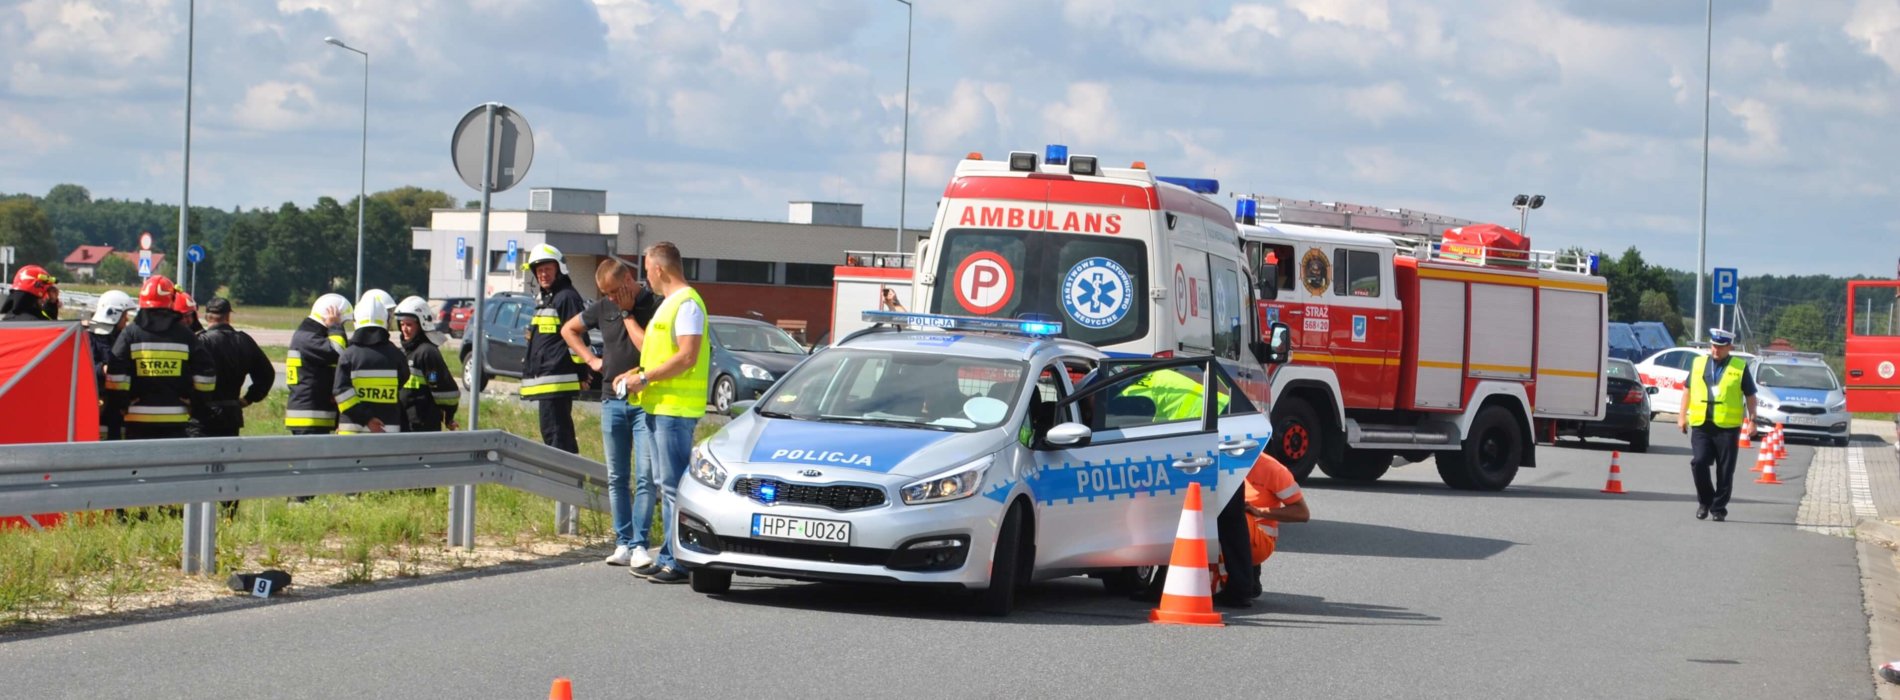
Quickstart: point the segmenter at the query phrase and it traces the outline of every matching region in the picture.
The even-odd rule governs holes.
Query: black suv
[[[517,292],[501,292],[490,297],[484,305],[480,328],[484,350],[484,370],[477,375],[470,363],[473,344],[465,339],[461,348],[461,362],[464,366],[464,384],[475,391],[482,391],[492,376],[521,378],[527,347],[527,328],[536,308],[535,297]],[[593,377],[592,385],[580,393],[583,400],[600,400],[598,377]],[[590,330],[588,336],[589,347],[598,355],[602,352],[602,341],[598,330]]]

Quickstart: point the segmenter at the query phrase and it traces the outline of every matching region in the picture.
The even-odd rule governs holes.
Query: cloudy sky
[[[1547,194],[1530,227],[1536,247],[1642,248],[1652,262],[1694,267],[1702,141],[1704,3],[1699,0],[916,0],[908,220],[924,227],[956,157],[1061,143],[1112,162],[1146,160],[1158,173],[1218,177],[1226,190],[1409,208],[1516,224],[1512,194]],[[905,7],[894,0],[198,0],[192,156],[193,204],[254,207],[356,193],[363,61],[322,41],[332,34],[371,53],[369,189],[412,184],[473,196],[452,173],[449,136],[460,115],[487,99],[517,107],[534,125],[538,152],[526,185],[607,189],[612,210],[782,220],[789,199],[864,202],[868,225],[897,221],[904,85]],[[1900,128],[1900,0],[1720,0],[1716,5],[1709,226],[1711,266],[1736,265],[1745,274],[1893,274],[1899,251]],[[177,201],[181,184],[186,42],[185,0],[0,0],[0,192],[43,193],[57,182],[79,182],[101,196]],[[498,206],[525,205],[525,188],[498,196]]]

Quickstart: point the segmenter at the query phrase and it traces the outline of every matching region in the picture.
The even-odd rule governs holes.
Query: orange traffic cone
[[[1620,451],[1613,451],[1606,485],[1601,492],[1612,494],[1622,494],[1626,493],[1622,485],[1620,465]]]
[[[1772,441],[1775,452],[1775,456],[1777,460],[1786,459],[1787,455],[1785,447],[1786,443],[1786,435],[1785,430],[1781,424],[1776,424],[1773,430],[1772,437]]]
[[[1761,468],[1761,475],[1754,483],[1777,485],[1784,483],[1777,479],[1775,471],[1775,462],[1771,448],[1765,441],[1758,455],[1757,465]]]
[[[1738,449],[1744,450],[1753,448],[1750,437],[1749,432],[1745,431],[1738,431]]]
[[[1150,621],[1156,623],[1214,626],[1224,626],[1222,615],[1213,610],[1212,586],[1207,555],[1201,491],[1199,484],[1191,484],[1188,491],[1166,577],[1160,606],[1151,612]]]
[[[572,700],[572,688],[570,679],[563,677],[554,680],[549,693],[549,700]]]

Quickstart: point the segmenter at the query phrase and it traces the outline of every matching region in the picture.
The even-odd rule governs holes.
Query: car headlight
[[[942,475],[908,484],[901,489],[901,496],[904,502],[911,505],[958,500],[975,495],[994,459],[993,454],[971,462]]]
[[[695,450],[689,471],[693,478],[708,487],[716,490],[721,488],[727,476],[726,472],[716,459],[711,455],[709,450],[700,448]]]
[[[740,366],[740,371],[742,375],[749,379],[764,381],[772,381],[774,378],[771,372],[762,367],[755,365],[742,363]]]
[[[1847,407],[1846,400],[1844,397],[1838,402],[1828,404],[1827,408],[1830,413],[1834,413],[1845,412]]]

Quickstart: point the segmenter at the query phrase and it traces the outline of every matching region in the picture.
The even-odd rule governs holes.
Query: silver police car
[[[1006,615],[1018,587],[1034,580],[1091,573],[1114,589],[1133,590],[1137,568],[1167,563],[1188,487],[1205,487],[1207,504],[1224,504],[1234,495],[1270,436],[1270,423],[1213,358],[1115,359],[1088,345],[1057,338],[1058,323],[873,312],[866,319],[901,325],[864,331],[807,359],[722,430],[697,447],[679,493],[673,545],[678,558],[689,566],[694,591],[727,593],[735,573],[802,580],[919,584],[973,590],[976,610]],[[1218,505],[1204,510],[1210,541]]]
[[[1846,397],[1839,379],[1819,354],[1769,351],[1761,354],[1752,366],[1757,392],[1757,423],[1764,426],[1782,424],[1788,437],[1809,438],[1844,446],[1849,440],[1851,419],[1846,407]]]

